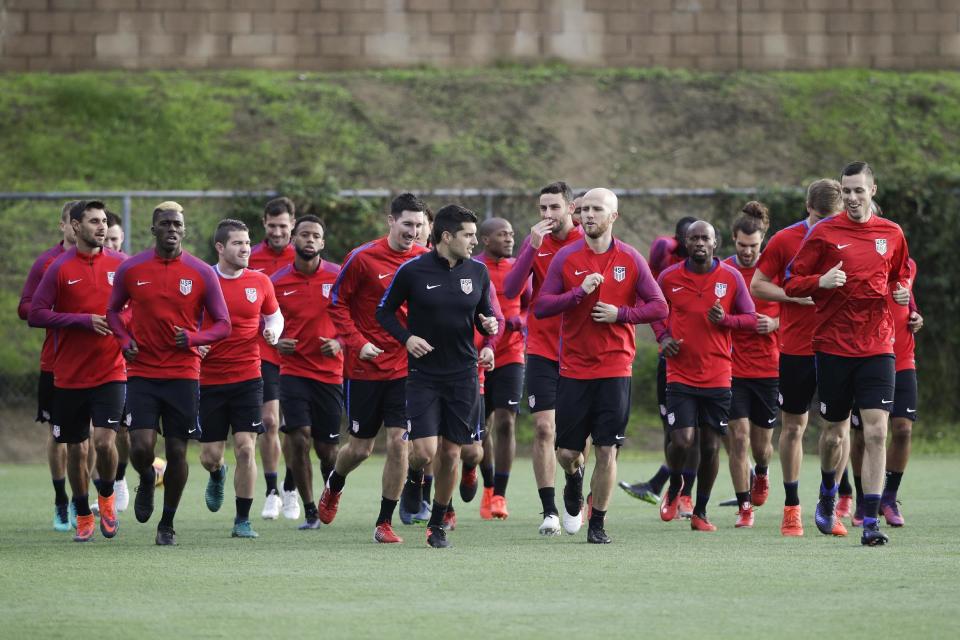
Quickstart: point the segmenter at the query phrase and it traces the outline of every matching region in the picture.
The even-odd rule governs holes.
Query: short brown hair
[[[832,215],[842,209],[842,191],[840,183],[835,180],[829,179],[820,179],[815,181],[808,186],[805,204],[809,208],[823,215]]]
[[[247,225],[241,221],[229,218],[220,221],[216,229],[214,237],[215,243],[225,244],[229,239],[230,233],[235,231],[244,232],[249,232]]]
[[[733,223],[732,230],[734,238],[739,231],[749,236],[758,231],[765,235],[770,226],[769,212],[767,207],[762,203],[758,201],[750,201],[744,205],[740,213]]]
[[[295,217],[296,206],[291,199],[285,196],[281,196],[270,200],[265,205],[263,217],[264,221],[269,217],[273,217],[287,213],[293,218]]]

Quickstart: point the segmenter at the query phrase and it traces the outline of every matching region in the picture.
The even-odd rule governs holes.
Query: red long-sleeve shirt
[[[812,296],[816,304],[816,325],[812,343],[813,351],[848,357],[862,357],[893,353],[894,333],[893,319],[887,300],[898,283],[906,286],[910,278],[907,245],[900,227],[888,219],[875,216],[863,223],[853,222],[845,212],[817,223],[810,231],[788,268],[784,289],[790,297]],[[843,286],[832,289],[820,289],[819,278],[840,262],[848,278]]]
[[[535,317],[559,316],[561,320],[560,373],[565,377],[579,379],[593,379],[631,376],[633,362],[636,352],[635,325],[664,319],[668,313],[664,297],[653,278],[644,258],[630,245],[614,239],[607,251],[598,255],[582,240],[561,249],[551,264],[545,281],[533,304]],[[595,322],[591,316],[592,309],[598,301],[618,307],[617,321],[613,323]],[[581,283],[590,273],[600,273],[605,279],[589,296],[582,288]]]
[[[261,316],[275,313],[279,309],[272,282],[261,272],[244,269],[237,278],[228,278],[218,273],[219,282],[230,317],[232,329],[228,337],[213,344],[201,363],[200,380],[201,385],[221,385],[260,378],[260,352],[257,342],[260,332]],[[213,324],[209,318],[204,318],[204,328]]]
[[[755,308],[744,280],[738,270],[714,258],[712,269],[706,273],[695,273],[688,268],[686,261],[670,267],[661,274],[658,282],[671,310],[665,323],[654,323],[653,328],[659,342],[668,335],[678,341],[683,340],[678,354],[667,359],[667,381],[703,388],[730,388],[732,375],[732,331],[737,330],[756,330]],[[718,298],[724,311],[724,317],[719,324],[712,323],[706,315]]]
[[[121,264],[116,273],[107,313],[108,322],[122,349],[128,348],[133,340],[138,346],[138,356],[127,365],[128,376],[163,379],[200,379],[200,355],[195,347],[212,343],[228,336],[231,330],[230,318],[216,274],[210,266],[185,251],[173,259],[162,258],[151,248],[132,257]],[[175,326],[184,329],[188,339],[188,348],[178,348],[175,342]],[[127,325],[121,315],[121,311],[129,301],[133,317]],[[208,314],[213,322],[209,329],[200,329],[204,314]]]
[[[116,339],[110,335],[99,335],[94,332],[91,315],[105,315],[117,268],[127,258],[124,254],[107,249],[91,254],[81,253],[74,247],[64,253],[49,266],[34,294],[28,318],[31,326],[45,327],[53,331],[55,348],[53,363],[54,385],[60,388],[92,388],[109,382],[126,381],[126,366]]]
[[[340,271],[339,265],[323,260],[314,274],[300,273],[293,264],[282,268],[272,278],[278,302],[284,318],[284,337],[298,340],[294,354],[280,356],[280,375],[290,375],[308,378],[330,384],[341,384],[343,380],[344,354],[342,350],[334,356],[328,356],[321,353],[322,343],[320,338],[338,339],[338,332],[333,322],[330,311],[332,289]]]
[[[898,304],[893,300],[892,295],[888,299],[888,305],[893,316],[895,333],[894,351],[896,360],[896,372],[916,369],[915,350],[915,337],[909,326],[909,317],[912,310],[916,310],[915,303],[907,306]],[[907,286],[911,291],[911,301],[913,301],[912,293],[917,275],[917,265],[911,257],[908,261],[910,276]]]
[[[649,266],[652,274],[655,279],[667,268],[684,260],[677,252],[679,244],[675,237],[671,236],[659,236],[651,244],[649,252]]]
[[[739,378],[775,378],[779,376],[779,352],[777,332],[759,334],[755,330],[733,331],[733,355],[732,376]],[[780,303],[756,298],[751,295],[757,313],[772,318],[778,317],[780,313]],[[757,269],[756,263],[753,267],[742,267],[735,254],[726,259],[725,263],[737,269],[743,278],[749,292],[750,284]]]
[[[46,270],[52,262],[66,251],[62,241],[39,255],[31,267],[23,287],[18,306],[18,314],[21,319],[26,321],[31,308],[32,300]],[[40,357],[40,371],[53,372],[54,352],[53,334],[51,330],[47,329]]]
[[[497,344],[495,354],[496,367],[512,364],[522,364],[524,360],[524,329],[527,323],[527,306],[532,293],[532,288],[528,280],[527,285],[521,294],[513,297],[507,297],[504,292],[505,279],[510,272],[515,262],[514,258],[497,259],[484,252],[479,257],[487,266],[491,281],[491,287],[497,291],[497,300],[505,320],[504,331]]]
[[[407,251],[399,252],[391,249],[386,236],[353,249],[346,258],[333,287],[329,312],[345,349],[345,377],[357,380],[392,380],[407,377],[407,351],[376,320],[376,310],[398,267],[408,260],[427,252],[426,248],[415,244]],[[360,350],[368,341],[384,351],[373,360],[359,360]],[[397,318],[406,327],[407,310],[404,304],[397,312]]]
[[[280,251],[275,251],[265,239],[252,249],[247,267],[252,271],[261,272],[269,278],[280,269],[293,263],[296,255],[295,250],[292,244],[288,244]],[[262,336],[257,337],[261,360],[280,366],[280,357],[276,350],[275,346],[268,344]]]

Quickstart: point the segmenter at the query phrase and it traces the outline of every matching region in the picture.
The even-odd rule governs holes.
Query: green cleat
[[[258,538],[258,534],[253,530],[249,520],[245,520],[243,521],[235,522],[232,531],[231,536],[235,538]]]
[[[67,505],[55,505],[53,519],[53,527],[55,531],[62,532],[68,532],[71,528]]]
[[[224,499],[224,489],[227,476],[228,466],[224,463],[218,471],[211,475],[206,488],[205,495],[205,500],[207,508],[212,512],[217,512],[222,506]]]

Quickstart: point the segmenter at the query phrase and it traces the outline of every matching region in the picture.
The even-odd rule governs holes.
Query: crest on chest
[[[112,287],[114,283],[115,273],[114,271],[109,271],[106,273],[108,284]]]
[[[322,294],[324,298],[329,298],[332,289],[333,283],[323,283],[322,286]]]
[[[473,284],[472,279],[466,278],[460,280],[460,285],[461,289],[464,294],[469,294],[473,292]]]
[[[726,295],[728,287],[727,288],[727,283],[723,283],[717,282],[719,283],[715,283],[714,293],[717,298],[722,298]]]
[[[875,248],[878,254],[883,255],[887,254],[887,241],[884,237],[883,239],[875,239]]]
[[[257,289],[252,287],[248,288],[245,288],[245,296],[249,303],[254,303],[257,301]]]
[[[614,266],[613,270],[613,274],[614,280],[618,282],[622,282],[625,280],[627,271],[625,266]]]
[[[179,286],[180,293],[183,295],[189,295],[192,291],[193,281],[190,279],[181,279]]]

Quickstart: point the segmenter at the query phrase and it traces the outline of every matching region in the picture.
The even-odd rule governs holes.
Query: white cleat
[[[280,497],[277,493],[272,491],[266,498],[261,515],[263,519],[274,520],[279,517],[282,506],[282,501]],[[299,517],[299,507],[297,513],[295,517]]]
[[[126,479],[114,481],[115,510],[118,512],[122,512],[126,510],[129,504],[129,492]]]
[[[570,535],[576,534],[581,528],[583,523],[582,514],[582,508],[576,515],[569,515],[564,507],[562,518],[563,528],[566,533]]]
[[[287,519],[296,520],[300,518],[301,511],[298,491],[295,489],[292,491],[288,491],[282,490],[282,510],[283,516]]]
[[[559,517],[555,514],[550,514],[545,516],[543,521],[539,528],[539,534],[543,536],[559,536],[561,532]]]

